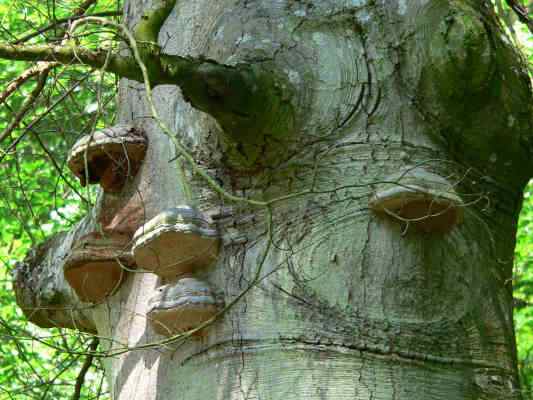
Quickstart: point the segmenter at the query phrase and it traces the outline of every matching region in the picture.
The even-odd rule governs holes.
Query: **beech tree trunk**
[[[102,193],[98,209],[51,252],[46,269],[61,270],[63,257],[80,237],[100,227],[131,236],[139,226],[169,208],[184,204],[193,205],[206,214],[221,235],[221,250],[215,263],[194,275],[209,284],[220,306],[233,304],[199,335],[142,350],[136,347],[163,340],[148,319],[149,300],[164,282],[153,273],[128,272],[122,286],[102,303],[82,309],[77,329],[96,330],[110,354],[126,345],[133,349],[105,360],[113,400],[288,399],[416,400],[520,399],[512,314],[512,273],[514,241],[523,188],[532,174],[531,90],[524,65],[484,1],[423,0],[331,1],[179,0],[159,33],[159,43],[165,53],[209,59],[231,67],[246,64],[268,66],[283,74],[295,94],[290,101],[294,116],[278,114],[279,123],[289,134],[278,135],[251,129],[235,134],[229,120],[193,103],[179,86],[157,85],[153,97],[161,117],[191,151],[199,166],[231,194],[264,201],[300,192],[305,193],[272,203],[272,229],[269,235],[267,208],[225,199],[185,165],[185,175],[193,195],[189,198],[176,164],[176,149],[152,117],[143,84],[125,79],[120,84],[120,122],[142,129],[148,138],[147,154],[139,171],[120,193]],[[142,13],[154,6],[150,1],[130,0],[124,5],[127,26],[135,27]],[[234,101],[237,92],[212,93],[222,103]],[[64,285],[60,276],[51,286]],[[254,284],[237,302],[231,302]]]

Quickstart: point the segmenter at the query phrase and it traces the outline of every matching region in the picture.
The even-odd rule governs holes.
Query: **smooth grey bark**
[[[153,349],[131,351],[105,360],[113,399],[355,399],[359,400],[420,399],[520,399],[512,318],[511,270],[517,219],[523,188],[531,174],[531,89],[522,63],[483,2],[434,0],[310,1],[198,0],[178,3],[158,36],[165,52],[186,56],[204,56],[229,65],[250,62],[275,64],[298,91],[297,130],[281,144],[264,140],[262,152],[246,146],[251,142],[222,131],[213,118],[193,108],[172,84],[155,88],[155,102],[163,119],[192,150],[199,164],[232,193],[256,199],[269,199],[313,188],[313,193],[274,204],[273,246],[261,271],[262,281],[198,337]],[[172,145],[150,116],[142,84],[123,79],[120,90],[120,121],[143,129],[149,139],[148,152],[140,171],[120,196],[103,194],[101,202],[119,204],[103,210],[135,210],[128,232],[167,208],[186,203]],[[264,209],[225,202],[199,177],[189,174],[195,203],[216,222],[224,243],[217,264],[200,273],[227,305],[252,282],[268,242]],[[368,203],[381,183],[405,168],[426,170],[445,178],[464,203],[462,222],[443,233],[422,232],[394,218],[371,211]],[[118,292],[90,310],[99,335],[113,340],[108,349],[139,346],[159,340],[146,318],[149,299],[161,283],[153,273],[130,273]],[[132,27],[151,2],[129,0],[125,6],[127,23]],[[61,271],[61,256],[52,268]]]

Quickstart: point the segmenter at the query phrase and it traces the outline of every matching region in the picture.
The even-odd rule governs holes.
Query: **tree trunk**
[[[525,69],[484,2],[443,0],[313,1],[199,0],[177,3],[158,36],[165,53],[211,59],[225,65],[255,64],[280,71],[297,94],[290,99],[295,118],[279,115],[283,136],[251,129],[235,134],[230,121],[196,105],[174,85],[157,85],[153,96],[161,118],[191,151],[199,166],[232,195],[266,201],[301,192],[263,207],[225,199],[185,164],[185,180],[176,166],[174,146],[151,116],[143,84],[123,79],[120,90],[120,121],[145,132],[149,142],[146,156],[135,179],[128,182],[120,193],[102,193],[95,218],[108,233],[118,229],[111,221],[119,214],[134,215],[120,233],[128,234],[167,209],[185,204],[197,206],[221,235],[221,250],[215,263],[189,274],[210,287],[219,309],[228,309],[194,336],[161,345],[116,354],[104,361],[113,399],[310,399],[407,400],[520,399],[512,315],[512,262],[517,218],[524,186],[531,175],[531,93]],[[174,281],[139,269],[129,274],[118,291],[86,312],[109,352],[164,341],[148,316],[150,301],[160,286]],[[153,6],[144,0],[129,0],[125,6],[127,24],[134,27],[142,13]],[[97,229],[87,221],[71,236],[80,237]],[[234,92],[209,94],[222,102],[233,101]],[[49,268],[64,268],[58,260]],[[181,244],[169,244],[169,253]]]

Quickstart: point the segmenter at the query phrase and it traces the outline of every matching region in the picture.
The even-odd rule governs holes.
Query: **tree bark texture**
[[[294,116],[279,115],[279,126],[290,127],[290,134],[249,130],[234,132],[230,120],[217,120],[192,106],[176,85],[157,85],[154,100],[162,118],[193,153],[200,166],[230,193],[264,201],[306,190],[313,192],[273,203],[272,245],[261,270],[259,283],[198,336],[151,349],[130,351],[105,360],[113,399],[165,400],[176,399],[308,399],[407,400],[520,399],[512,315],[512,257],[523,188],[531,174],[532,137],[531,90],[524,66],[484,2],[443,0],[353,0],[317,1],[196,0],[178,1],[158,37],[165,53],[211,59],[226,65],[261,65],[281,72],[292,87]],[[120,89],[120,121],[144,130],[150,143],[139,173],[119,194],[103,193],[94,218],[105,231],[130,234],[142,224],[170,207],[188,203],[171,143],[151,117],[142,84],[124,79]],[[269,240],[264,208],[225,201],[198,176],[185,169],[192,191],[192,202],[214,221],[223,239],[217,263],[195,274],[212,287],[218,302],[228,304],[253,282]],[[460,199],[461,217],[448,229],[438,232],[417,229],[416,222],[372,210],[368,203],[398,171],[417,171],[440,176]],[[149,299],[163,282],[152,273],[130,273],[116,294],[90,309],[91,320],[108,350],[160,341],[147,316]],[[128,0],[125,6],[126,21],[131,28],[153,3],[140,0]],[[223,104],[235,94],[215,93]],[[61,256],[48,267],[61,271]],[[81,224],[87,234],[91,222]]]

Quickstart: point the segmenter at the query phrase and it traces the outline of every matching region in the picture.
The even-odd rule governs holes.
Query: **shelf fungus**
[[[38,246],[30,250],[23,262],[18,262],[12,272],[14,278],[13,283],[17,303],[28,320],[40,327],[45,328],[55,327],[73,329],[89,333],[96,333],[96,328],[90,310],[81,303],[61,274],[63,266],[60,260],[64,249],[70,245],[69,233],[62,232],[57,234]]]
[[[448,232],[463,220],[463,202],[454,189],[453,184],[443,177],[420,168],[410,168],[387,178],[384,183],[379,184],[370,201],[370,208],[376,212],[403,223],[408,224],[419,231],[429,233],[433,232],[440,233]]]
[[[210,265],[217,259],[220,243],[218,232],[202,213],[190,206],[180,206],[162,212],[137,230],[134,236],[133,254],[137,265],[164,278],[171,279]]]
[[[215,316],[219,308],[212,292],[208,285],[204,282],[195,278],[186,276],[181,278],[176,282],[159,287],[157,294],[150,299],[149,304],[148,318],[155,332],[167,336],[171,336],[197,328],[203,323]]]
[[[75,143],[70,152],[68,159],[68,165],[70,169],[78,178],[82,185],[99,183],[105,192],[120,192],[127,179],[135,176],[144,158],[147,146],[147,140],[143,133],[133,127],[125,125],[119,125],[114,127],[108,128],[83,137]]]
[[[64,276],[82,302],[99,303],[115,292],[120,286],[124,278],[126,271],[124,267],[131,268],[134,264],[128,248],[129,240],[127,236],[119,235],[111,235],[89,234],[81,239],[77,245],[71,251],[64,264]]]

